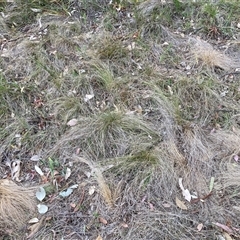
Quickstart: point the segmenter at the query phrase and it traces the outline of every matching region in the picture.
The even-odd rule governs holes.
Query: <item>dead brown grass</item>
[[[191,50],[194,56],[195,60],[197,64],[199,63],[206,66],[211,68],[212,70],[214,67],[218,67],[226,71],[228,71],[235,68],[239,66],[239,62],[233,57],[228,56],[222,52],[218,51],[220,50],[215,50],[213,46],[209,43],[199,38],[190,38],[189,41],[191,45]]]
[[[11,181],[3,178],[0,182],[0,232],[6,233],[6,231],[12,232],[17,231],[27,223],[27,221],[31,219],[36,210],[36,202],[34,192],[35,188],[25,188],[18,185]]]

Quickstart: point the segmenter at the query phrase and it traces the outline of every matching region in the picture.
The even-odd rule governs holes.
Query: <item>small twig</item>
[[[202,197],[200,197],[196,199],[192,199],[191,202],[192,203],[196,203],[202,200],[204,200],[208,198],[212,195],[212,191],[210,192],[208,192],[210,193]]]
[[[38,32],[38,33],[43,31],[49,27],[49,25],[47,25],[47,26],[43,28],[38,30],[38,31],[32,31],[28,33],[25,35],[12,39],[6,40],[6,42],[2,44],[1,49],[2,50],[7,43],[16,41],[20,39],[27,38],[25,37],[30,37],[32,33],[33,34],[36,34]]]
[[[235,71],[237,72],[233,72],[227,73],[225,74],[220,77],[221,78],[231,75],[235,75],[240,74],[240,71]]]

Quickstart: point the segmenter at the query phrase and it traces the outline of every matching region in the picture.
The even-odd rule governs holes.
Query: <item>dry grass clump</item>
[[[236,67],[237,67],[237,61],[233,58],[230,57],[219,51],[214,49],[212,45],[204,41],[199,38],[190,38],[189,41],[191,45],[191,50],[194,56],[197,64],[200,60],[201,64],[211,68],[218,67],[226,71],[228,71]]]
[[[129,114],[124,113],[124,111],[116,110],[112,111],[108,111],[101,113],[96,114],[91,117],[82,117],[78,118],[78,124],[65,133],[61,138],[55,147],[53,151],[60,150],[61,146],[70,147],[79,147],[85,151],[89,151],[94,158],[98,157],[108,157],[121,156],[127,152],[131,147],[139,142],[154,142],[159,136],[155,131],[155,127],[145,121],[139,116],[136,116]]]
[[[150,15],[153,11],[156,8],[160,8],[160,7],[172,2],[168,1],[162,0],[150,0],[148,1],[143,1],[138,7],[138,9],[144,17],[146,17]]]
[[[4,180],[0,180],[0,233],[1,231],[5,232],[6,230],[13,231],[19,230],[33,216],[32,214],[36,211],[36,204],[34,194],[34,188],[27,188],[21,187],[17,185],[13,182],[6,179],[2,179]]]
[[[127,49],[124,45],[122,41],[118,39],[114,39],[113,37],[106,37],[102,39],[101,40],[101,41],[98,47],[98,54],[100,59],[104,59],[115,60],[120,59],[127,56],[129,51]]]

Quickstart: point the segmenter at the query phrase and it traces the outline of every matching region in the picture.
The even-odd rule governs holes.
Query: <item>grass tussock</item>
[[[192,45],[192,52],[195,58],[197,64],[199,63],[212,69],[214,69],[214,67],[217,67],[223,70],[228,71],[237,67],[239,64],[235,58],[233,57],[228,56],[225,54],[219,51],[214,49],[212,45],[200,39],[196,39],[190,38],[190,42]]]
[[[17,185],[13,182],[6,179],[0,181],[0,232],[3,231],[3,233],[8,230],[10,231],[20,229],[26,222],[32,218],[36,210],[36,205],[34,193],[34,189],[21,187]]]
[[[154,132],[154,127],[150,124],[146,122],[139,116],[128,115],[122,111],[118,110],[108,111],[94,115],[94,116],[86,118],[80,117],[78,120],[78,124],[70,129],[59,141],[55,149],[60,149],[64,145],[69,144],[69,147],[76,146],[80,147],[83,149],[88,149],[92,156],[105,157],[109,157],[120,156],[124,154],[132,148],[133,146],[138,144],[138,140],[141,139],[141,143],[145,138],[145,142],[154,142],[158,136],[156,132]]]

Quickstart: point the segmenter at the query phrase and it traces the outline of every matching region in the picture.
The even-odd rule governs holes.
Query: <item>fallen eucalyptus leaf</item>
[[[28,236],[27,235],[27,239],[29,239],[33,237],[35,233],[39,232],[38,231],[41,227],[44,220],[44,218],[42,217],[39,222],[36,223],[32,225],[27,229],[31,231],[30,232]]]
[[[39,191],[36,192],[36,196],[39,201],[41,201],[46,197],[46,193],[44,188],[42,186],[41,188],[40,186]]]
[[[185,199],[190,202],[192,197],[188,189],[184,189],[182,182],[182,178],[179,178],[179,185],[182,191],[182,193]]]
[[[197,230],[200,231],[201,231],[203,227],[203,224],[201,222],[199,225],[198,223]]]
[[[176,204],[179,208],[183,210],[187,210],[188,209],[186,205],[184,204],[185,203],[180,200],[178,200],[180,199],[176,197]]]
[[[75,184],[69,187],[71,189],[77,189],[78,188],[78,184]]]
[[[96,187],[94,186],[90,186],[89,191],[89,195],[93,195],[93,194],[95,191]]]
[[[30,160],[33,161],[39,161],[41,159],[39,155],[33,155]]]
[[[70,177],[71,173],[71,169],[69,168],[66,169],[65,180],[66,180]]]
[[[39,219],[37,218],[33,218],[29,220],[28,223],[35,223],[39,222]]]
[[[212,177],[211,177],[209,189],[210,189],[210,193],[213,189],[214,183],[214,179],[216,178]]]
[[[41,176],[45,176],[44,175],[41,169],[36,165],[35,164],[35,169],[37,173]]]
[[[94,94],[86,94],[84,98],[84,102],[88,102],[90,100],[94,97]]]
[[[68,190],[62,191],[60,192],[59,195],[64,198],[69,196],[73,191],[73,189],[71,188],[66,189]]]
[[[71,120],[67,122],[67,125],[73,127],[71,126],[75,126],[78,122],[78,120],[76,119],[71,119]]]
[[[11,164],[11,170],[12,180],[16,180],[16,181],[20,182],[19,175],[20,177],[21,166],[22,162],[19,160],[15,160],[17,161],[13,161]]]
[[[42,204],[38,204],[37,207],[38,207],[38,211],[40,214],[44,214],[48,211],[48,207],[46,205]]]

